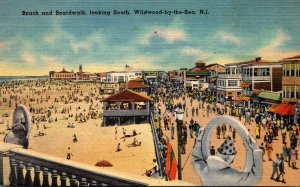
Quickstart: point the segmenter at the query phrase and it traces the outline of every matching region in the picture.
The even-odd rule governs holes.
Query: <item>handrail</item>
[[[156,130],[154,126],[153,115],[152,111],[151,113],[150,118],[150,123],[153,136],[154,144],[155,148],[156,158],[158,164],[158,168],[159,176],[162,176],[162,167],[161,158],[159,154],[159,149],[158,144],[159,140],[158,139]]]

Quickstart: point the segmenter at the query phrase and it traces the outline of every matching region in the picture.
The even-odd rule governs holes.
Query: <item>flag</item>
[[[166,174],[170,180],[174,180],[176,179],[177,165],[177,164],[174,152],[172,147],[170,143],[169,143],[167,147],[167,154],[165,170],[166,170]]]

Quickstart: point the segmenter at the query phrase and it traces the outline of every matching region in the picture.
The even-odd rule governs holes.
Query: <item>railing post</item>
[[[67,176],[68,175],[64,172],[62,172],[61,177],[61,186],[66,186]]]
[[[76,179],[76,175],[71,175],[70,184],[70,186],[78,186],[77,180]]]
[[[27,163],[26,171],[25,182],[25,186],[32,186],[33,184],[31,175],[32,165],[31,163]]]
[[[57,176],[58,178],[57,172],[58,171],[54,170],[52,172],[52,186],[58,186],[57,181]]]
[[[80,186],[88,186],[88,184],[86,178],[82,177],[80,182]]]
[[[17,186],[17,168],[16,170],[17,165],[16,160],[12,158],[10,158],[10,164],[11,168],[10,177],[10,186]]]
[[[40,177],[40,173],[41,169],[40,171],[40,166],[36,165],[35,168],[35,173],[33,185],[36,186],[41,186]]]
[[[49,179],[48,172],[48,168],[43,168],[43,182],[42,186],[49,186]]]
[[[97,181],[93,180],[92,179],[91,186],[98,186]]]
[[[17,173],[17,182],[18,186],[23,186],[25,183],[25,179],[23,173],[24,166],[23,161],[19,161],[19,163]]]

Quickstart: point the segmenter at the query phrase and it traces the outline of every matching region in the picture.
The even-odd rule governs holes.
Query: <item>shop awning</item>
[[[241,100],[246,101],[250,101],[252,99],[250,97],[244,96],[243,96]]]
[[[283,116],[293,116],[295,113],[295,107],[294,105],[286,104],[273,104],[268,110],[268,112],[270,112],[282,115]]]
[[[260,98],[272,100],[276,101],[280,101],[281,99],[281,97],[279,93],[266,92],[262,92],[257,96]]]
[[[268,109],[268,113],[269,112],[275,113],[276,109],[280,104],[274,104]]]
[[[250,82],[242,82],[240,85],[240,87],[247,88],[249,88],[251,84]]]
[[[208,88],[204,86],[202,86],[199,91],[202,92],[206,90]]]

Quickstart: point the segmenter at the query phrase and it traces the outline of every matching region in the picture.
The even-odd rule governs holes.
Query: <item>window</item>
[[[295,86],[284,85],[283,88],[283,97],[286,98],[295,98]]]
[[[231,87],[236,87],[237,85],[237,80],[228,80],[228,86]]]
[[[237,92],[237,95],[240,96],[241,94],[241,92]]]
[[[258,71],[256,67],[254,70],[254,76],[257,76],[258,75]]]
[[[290,68],[291,72],[291,76],[295,76],[295,65],[296,64],[292,63]]]
[[[299,86],[297,84],[295,87],[296,95],[296,99],[300,99],[299,88]]]

